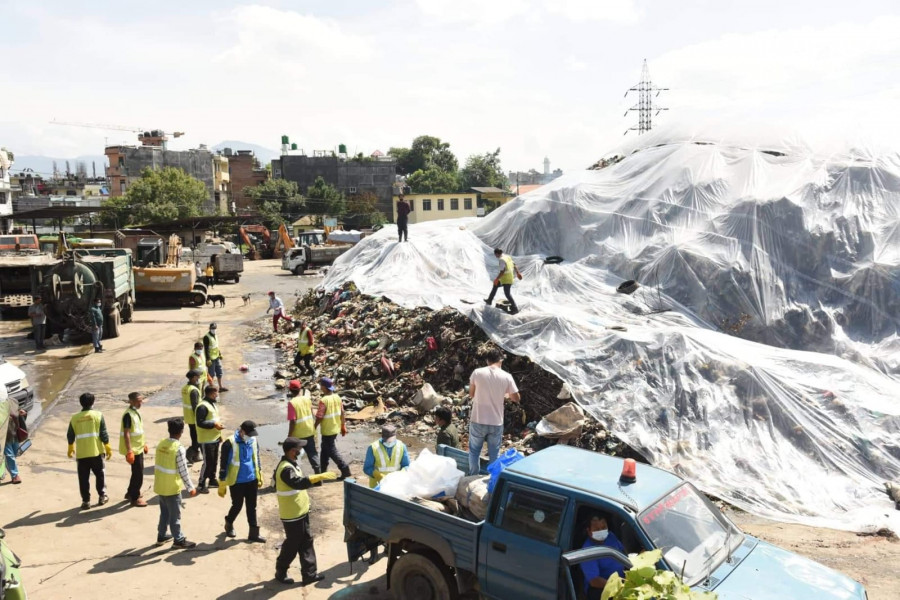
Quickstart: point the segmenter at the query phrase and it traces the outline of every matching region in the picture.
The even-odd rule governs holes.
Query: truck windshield
[[[689,585],[695,585],[706,579],[743,541],[743,533],[711,503],[690,484],[684,483],[640,514],[639,522],[656,547],[662,550],[664,559],[672,570],[683,577],[684,582]]]

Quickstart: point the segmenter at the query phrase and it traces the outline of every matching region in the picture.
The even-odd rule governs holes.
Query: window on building
[[[118,159],[118,165],[119,167],[123,167],[124,165],[124,157],[121,157],[121,155]]]
[[[355,187],[348,187],[348,193],[353,194],[354,194],[357,192],[357,188]]]
[[[513,488],[509,492],[500,525],[502,529],[537,540],[552,544],[557,542],[560,524],[566,504],[566,499],[560,496]]]
[[[3,193],[0,193],[0,204],[6,204],[7,202],[7,195],[5,192],[1,192]]]
[[[464,198],[464,210],[472,210],[472,198]]]
[[[67,196],[74,196],[76,195],[76,191],[74,190],[67,190],[66,193]]]
[[[450,210],[453,211],[458,211],[459,209],[459,199],[457,198],[451,198],[450,201]]]
[[[437,210],[441,211],[445,211],[445,206],[444,199],[438,199],[437,202]]]
[[[120,180],[120,193],[123,194],[125,193],[126,189],[126,184],[125,180]]]
[[[431,203],[431,199],[423,199],[422,202],[422,210],[425,211],[431,211],[432,207]]]

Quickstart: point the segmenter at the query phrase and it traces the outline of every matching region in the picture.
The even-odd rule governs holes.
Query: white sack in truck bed
[[[490,494],[488,488],[489,475],[476,475],[461,478],[457,487],[456,498],[461,506],[466,507],[478,520],[483,520],[486,516],[488,507],[490,500]]]

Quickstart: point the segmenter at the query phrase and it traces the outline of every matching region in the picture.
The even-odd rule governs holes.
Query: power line
[[[665,88],[654,86],[651,80],[646,59],[644,58],[640,82],[625,92],[625,98],[631,92],[638,92],[638,102],[626,111],[625,116],[631,111],[635,111],[639,112],[639,120],[638,125],[628,128],[623,135],[627,135],[628,131],[637,130],[639,135],[647,132],[652,129],[652,118],[658,115],[661,111],[670,109],[664,107],[660,107],[654,104],[654,98],[658,97],[661,91],[668,91],[669,88]]]

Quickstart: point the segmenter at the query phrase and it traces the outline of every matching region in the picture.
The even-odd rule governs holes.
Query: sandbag
[[[490,494],[488,491],[489,475],[476,475],[461,478],[457,487],[456,498],[460,505],[466,508],[479,520],[483,520],[486,516],[490,499]]]

